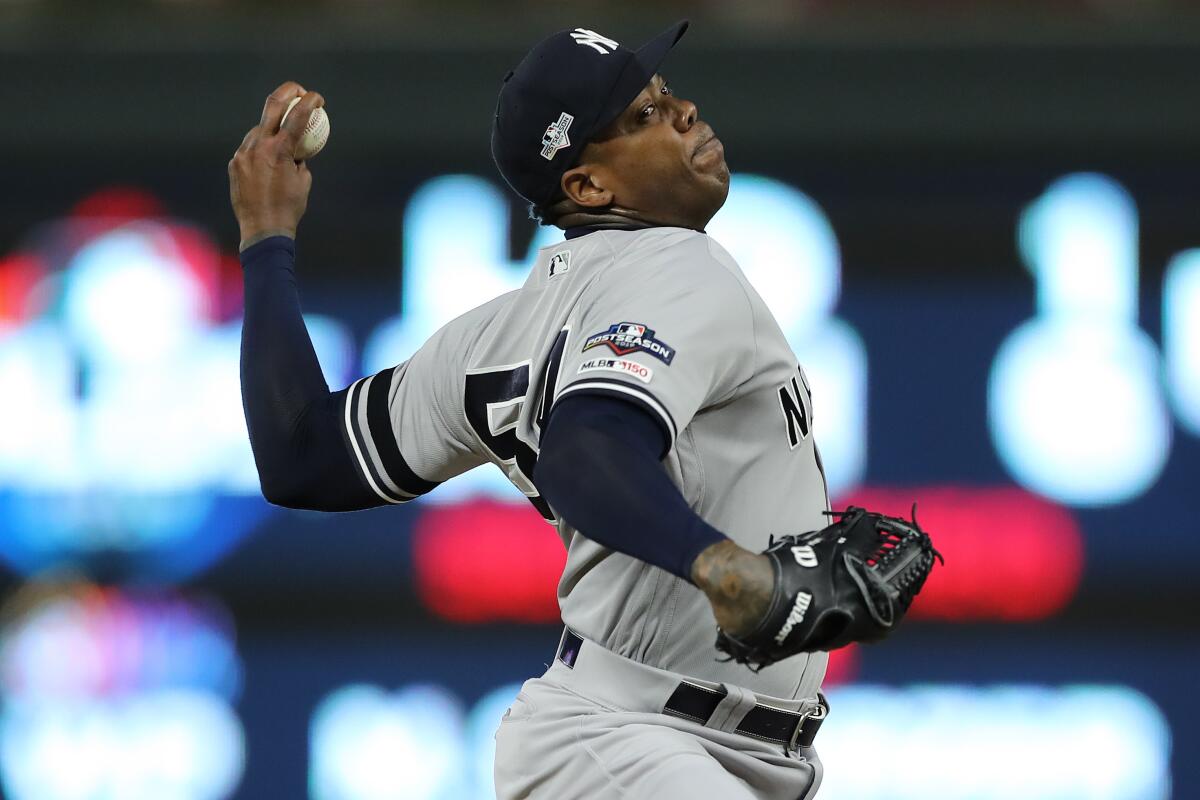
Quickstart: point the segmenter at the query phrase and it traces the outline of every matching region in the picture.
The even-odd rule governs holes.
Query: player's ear
[[[602,187],[589,166],[585,165],[569,170],[563,174],[560,185],[566,197],[579,206],[585,208],[600,208],[610,205],[613,199],[612,192]]]

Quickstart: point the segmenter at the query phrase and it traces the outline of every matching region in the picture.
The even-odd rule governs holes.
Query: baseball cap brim
[[[689,26],[689,22],[685,20],[676,23],[635,51],[634,54],[619,77],[604,107],[597,118],[592,130],[601,130],[617,119],[620,115],[645,87],[656,73],[668,53],[683,36]]]

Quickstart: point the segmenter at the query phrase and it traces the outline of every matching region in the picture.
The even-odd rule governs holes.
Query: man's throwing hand
[[[324,105],[323,97],[318,92],[308,92],[296,82],[286,82],[277,88],[266,100],[259,123],[249,131],[228,165],[231,203],[240,228],[241,250],[271,235],[285,235],[294,238],[299,222],[305,211],[312,178],[306,164],[295,160],[294,154],[312,110]],[[301,99],[282,127],[281,122],[290,102],[297,97]]]

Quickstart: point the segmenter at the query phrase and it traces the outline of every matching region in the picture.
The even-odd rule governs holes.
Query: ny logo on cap
[[[591,47],[602,55],[608,54],[619,47],[619,43],[589,29],[578,28],[570,34],[577,44]]]
[[[567,134],[569,128],[574,118],[568,112],[562,112],[557,121],[553,122],[547,128],[541,142],[543,146],[540,155],[546,159],[551,161],[560,149],[570,146],[570,141]]]

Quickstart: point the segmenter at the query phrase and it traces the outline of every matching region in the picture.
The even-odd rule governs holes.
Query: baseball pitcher
[[[500,173],[541,223],[564,229],[564,242],[541,250],[523,286],[449,322],[405,362],[330,393],[302,322],[294,274],[295,236],[312,180],[306,166],[293,158],[301,127],[323,98],[290,82],[278,88],[229,165],[232,202],[241,230],[246,310],[242,348],[242,397],[264,496],[279,505],[335,511],[407,502],[468,469],[494,463],[555,526],[569,554],[558,589],[564,630],[549,670],[526,683],[496,733],[496,788],[500,798],[699,798],[795,800],[814,796],[822,776],[813,740],[828,708],[820,689],[829,649],[884,637],[902,618],[937,555],[916,523],[852,509],[831,514],[814,430],[813,392],[774,318],[731,256],[703,231],[726,198],[730,178],[722,144],[693,104],[673,94],[658,67],[688,27],[683,21],[635,51],[588,28],[557,33],[538,44],[503,80],[493,122],[491,149]],[[299,95],[299,105],[280,127],[285,107]]]

